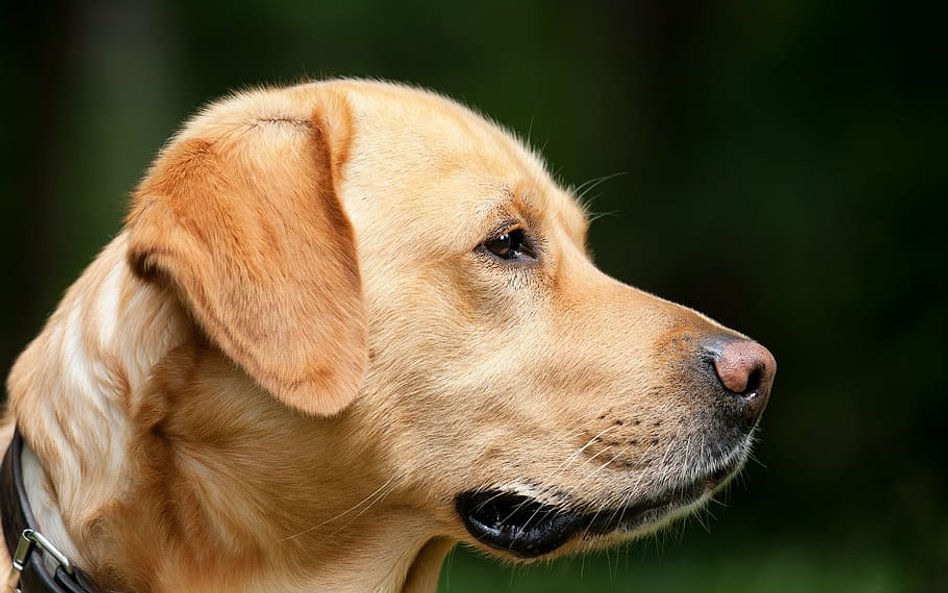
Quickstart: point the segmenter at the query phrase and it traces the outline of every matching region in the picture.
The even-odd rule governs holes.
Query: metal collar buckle
[[[72,564],[66,556],[57,548],[43,535],[39,532],[32,529],[28,528],[23,530],[19,538],[12,560],[13,570],[17,573],[21,573],[24,568],[29,557],[35,546],[41,549],[53,559],[68,575],[74,575],[74,570]]]

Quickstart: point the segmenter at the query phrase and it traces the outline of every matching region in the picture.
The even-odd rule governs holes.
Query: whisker
[[[346,523],[326,537],[326,540],[330,539],[343,531],[348,527],[356,520],[367,512],[371,507],[380,502],[394,490],[394,486],[381,493],[369,504],[353,517]],[[389,480],[390,483],[393,480]]]
[[[588,193],[603,183],[612,179],[629,174],[625,171],[621,171],[614,173],[594,178],[593,178],[574,187],[570,187],[570,191],[575,194],[577,199],[581,202],[585,203],[584,199]]]
[[[597,440],[616,427],[611,425],[589,439],[585,444],[578,448],[565,459],[558,467],[553,470],[551,477],[555,479],[563,475],[570,466],[575,462],[577,458]],[[592,456],[593,459],[609,447]]]
[[[342,512],[333,517],[293,535],[287,536],[279,541],[286,541],[294,539],[311,532],[343,517],[359,508],[364,504],[368,503],[368,507],[355,517],[359,517],[378,500],[371,500],[375,497],[393,482],[394,478],[391,478],[357,504]]]
[[[591,212],[589,213],[588,218],[589,223],[591,224],[601,219],[610,216],[614,216],[620,212],[616,210],[612,210],[613,211]],[[600,197],[597,194],[596,198]]]

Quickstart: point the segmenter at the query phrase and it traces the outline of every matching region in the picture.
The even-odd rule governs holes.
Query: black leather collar
[[[16,561],[22,555],[22,563],[19,569],[19,586],[17,590],[23,593],[98,593],[85,575],[77,568],[56,560],[56,551],[39,531],[30,507],[23,481],[21,457],[24,444],[18,428],[4,457],[0,474],[0,509],[6,546],[10,557],[14,562],[14,571],[18,568]],[[55,573],[50,574],[45,565],[47,556],[56,563]],[[1,576],[7,567],[0,567]]]

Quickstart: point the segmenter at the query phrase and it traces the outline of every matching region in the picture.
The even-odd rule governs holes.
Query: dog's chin
[[[556,505],[543,502],[530,496],[501,489],[470,490],[462,493],[456,497],[456,509],[469,533],[478,541],[491,548],[521,559],[533,559],[553,553],[572,542],[627,538],[646,533],[670,519],[684,514],[709,498],[712,493],[723,486],[740,468],[742,461],[737,460],[708,474],[674,486],[656,494],[647,496],[620,507],[595,510],[576,510],[586,505]]]

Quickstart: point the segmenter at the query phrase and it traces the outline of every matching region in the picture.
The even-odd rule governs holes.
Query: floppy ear
[[[208,336],[267,391],[292,408],[314,415],[330,415],[344,408],[357,394],[367,355],[365,322],[356,248],[351,225],[337,197],[334,182],[341,155],[334,164],[327,121],[317,112],[298,117],[282,115],[258,116],[260,105],[241,106],[243,96],[197,117],[160,156],[134,195],[132,209],[127,221],[130,266],[143,278],[165,280],[174,288]]]

